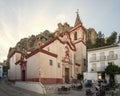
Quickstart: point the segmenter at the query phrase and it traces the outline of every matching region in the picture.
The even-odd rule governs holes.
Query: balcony
[[[93,57],[91,57],[90,60],[90,62],[97,62],[99,60],[97,58]]]
[[[105,71],[105,68],[103,67],[97,67],[95,68],[91,68],[91,72],[101,72]]]
[[[90,58],[90,62],[96,62],[105,61],[106,60],[106,56],[101,56],[97,57],[92,57]]]
[[[90,62],[99,62],[109,60],[114,60],[118,59],[118,55],[117,54],[113,54],[113,55],[104,56],[92,57],[90,58]]]
[[[100,61],[105,61],[106,60],[106,56],[100,56]]]
[[[111,55],[107,56],[107,60],[114,60],[118,59],[118,55],[116,54]]]

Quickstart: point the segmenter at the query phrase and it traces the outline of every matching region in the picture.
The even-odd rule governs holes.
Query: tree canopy
[[[118,65],[112,64],[111,62],[109,63],[108,64],[108,65],[105,70],[105,73],[109,75],[111,75],[120,74],[120,67],[116,66]]]
[[[100,47],[101,47],[105,45],[105,43],[104,34],[100,31],[99,31],[97,36],[96,43],[95,45],[94,43],[94,47],[97,47],[95,48]]]
[[[87,45],[87,47],[88,49],[101,47],[111,45],[116,43],[117,41],[117,32],[113,31],[115,32],[112,32],[110,36],[106,38],[105,38],[104,34],[100,31],[97,33],[97,37],[95,41],[97,43],[93,44],[92,44],[90,40],[88,39],[86,43]],[[120,37],[119,35],[118,40],[120,43]]]
[[[107,45],[110,45],[115,43],[117,39],[117,32],[114,31],[109,37],[107,40]]]

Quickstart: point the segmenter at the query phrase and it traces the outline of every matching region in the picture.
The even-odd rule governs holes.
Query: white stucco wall
[[[66,49],[65,49],[65,46],[69,46],[67,44],[62,44],[62,43],[61,44],[59,40],[56,40],[55,42],[52,42],[55,43],[55,44],[51,44],[49,45],[49,49],[51,46],[55,45],[57,48],[53,49],[56,50],[57,53],[56,54],[57,54],[57,61],[55,62],[60,63],[60,68],[58,68],[57,73],[59,73],[59,75],[57,75],[57,79],[60,76],[61,79],[63,74],[64,75],[64,72],[65,70],[62,68],[69,67],[70,68],[70,73],[71,75],[70,75],[70,78],[71,78],[71,76],[73,77],[75,77],[74,71],[75,72],[75,70],[74,67],[75,65],[74,65],[74,53],[76,53],[69,48],[69,55],[70,55],[70,59],[72,63],[72,65],[69,66],[65,66],[63,67],[64,62],[61,61],[64,59],[65,56],[65,51]],[[79,70],[80,70],[80,67]],[[56,44],[56,45],[55,44]],[[79,45],[78,45],[79,46]],[[48,47],[48,46],[47,46]],[[53,47],[52,48],[53,48]],[[47,48],[46,48],[47,49]],[[52,52],[52,51],[51,51]],[[83,51],[84,52],[84,51]],[[79,55],[80,55],[80,54]],[[66,64],[65,64],[66,65]]]
[[[21,80],[21,68],[19,64],[18,63],[15,67],[15,79],[20,80]]]
[[[27,79],[32,78],[38,78],[39,76],[40,62],[41,58],[40,60],[40,52],[32,56],[27,59],[27,67],[26,65],[27,68],[26,73],[26,77]]]
[[[87,72],[83,72],[85,73],[83,75],[85,76],[83,76],[85,81],[88,80],[92,80],[94,84],[97,80],[98,82],[98,77],[97,73],[95,73],[89,72],[91,73]]]
[[[61,73],[61,68],[58,68],[57,63],[57,59],[56,58],[49,55],[47,55],[43,53],[41,53],[40,56],[40,62],[41,66],[40,64],[41,68],[40,66],[41,70],[40,68],[41,73],[41,77],[44,78],[59,78]],[[53,64],[51,65],[50,66],[50,61],[48,60],[52,60]]]
[[[119,61],[120,63],[120,46],[118,47],[113,47],[101,49],[98,50],[88,51],[88,72],[91,72],[92,66],[92,64],[96,64],[96,68],[98,68],[102,66],[100,65],[102,61],[103,62],[105,63],[105,67],[109,66],[108,65],[108,62],[115,62],[113,63],[119,66],[120,66]],[[113,51],[115,56],[117,53],[117,57],[118,55],[117,59],[109,60],[108,61],[107,56],[109,56],[109,52],[112,51]],[[104,56],[106,56],[106,60],[102,60],[104,61],[100,60],[100,53],[101,53],[104,52]],[[95,62],[91,62],[92,54],[96,54],[96,61]]]
[[[115,75],[115,82],[119,84],[120,84],[120,75]]]
[[[18,67],[18,65],[15,65],[16,62],[21,59],[21,53],[18,53],[18,52],[14,53],[12,57],[10,57],[10,68],[8,72],[8,77],[10,80],[15,80],[15,79],[20,77],[20,73],[18,71],[21,69]],[[18,74],[18,76],[16,74]],[[16,68],[18,68],[16,69]],[[17,70],[18,69],[18,70]],[[16,77],[17,76],[17,77]]]
[[[15,55],[13,55],[10,59],[10,66],[9,73],[10,71],[9,75],[9,79],[14,80],[15,78],[15,64],[16,60],[15,59]]]
[[[43,48],[45,50],[51,52],[55,54],[57,54],[57,47],[58,41],[56,40],[54,41],[50,44]]]
[[[83,70],[84,72],[84,59],[86,59],[86,46],[81,42],[77,44],[76,45],[76,49],[77,51],[75,53],[75,63],[76,63],[80,64],[79,68],[79,72],[77,73],[82,73]]]

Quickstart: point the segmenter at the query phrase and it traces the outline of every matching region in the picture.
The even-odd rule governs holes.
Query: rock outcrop
[[[90,44],[95,44],[96,42],[97,37],[97,33],[94,28],[90,28],[88,29],[87,30],[87,41],[90,41],[92,43]]]
[[[51,33],[47,30],[45,30],[45,31],[35,36],[36,35],[29,36],[31,37],[21,39],[16,45],[15,47],[11,47],[9,50],[8,54],[8,58],[14,51],[18,51],[24,53],[22,54],[27,54],[27,51],[33,51],[38,48],[37,43],[39,41],[41,41],[42,44],[40,45],[44,44],[53,38],[54,38],[54,37],[53,33]]]
[[[39,34],[35,36],[36,35],[29,36],[31,37],[21,39],[16,45],[16,46],[12,48],[12,47],[10,48],[8,54],[8,58],[14,51],[18,51],[24,53],[22,54],[27,54],[27,51],[33,51],[39,47],[39,46],[43,45],[47,42],[54,38],[54,37],[59,36],[59,34],[63,33],[70,30],[72,27],[69,26],[69,24],[65,23],[63,25],[60,23],[59,22],[57,30],[54,32],[53,33],[48,31],[49,30],[44,30],[46,31],[42,32]],[[88,30],[87,28],[87,40],[89,40],[94,44],[97,37],[97,33],[96,32],[93,28],[89,28]],[[39,41],[41,44],[38,44]]]
[[[63,33],[70,30],[72,27],[69,27],[71,26],[67,23],[63,23],[65,24],[63,25],[60,23],[58,23],[58,27],[56,31],[54,32],[55,36],[59,36],[59,34]]]

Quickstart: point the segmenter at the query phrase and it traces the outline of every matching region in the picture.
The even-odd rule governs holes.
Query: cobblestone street
[[[66,93],[58,93],[58,92],[57,89],[55,93],[48,93],[44,95],[40,94],[30,91],[19,88],[14,86],[14,84],[7,81],[8,80],[2,80],[1,78],[0,83],[0,96],[86,96],[86,90],[89,88],[84,87],[83,89],[79,90],[71,89],[70,92]],[[92,95],[95,96],[96,96],[95,89],[95,87],[91,87],[88,89],[91,89],[94,94]],[[120,89],[119,92],[115,95],[114,96],[120,96],[119,93],[120,95]],[[113,95],[108,94],[105,96],[111,96]]]

